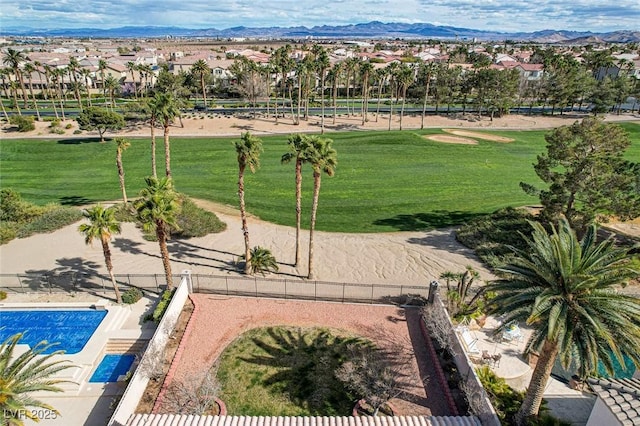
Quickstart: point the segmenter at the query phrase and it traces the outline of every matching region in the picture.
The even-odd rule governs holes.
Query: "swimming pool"
[[[135,359],[135,355],[129,354],[106,354],[101,361],[89,380],[90,383],[97,383],[116,382],[120,376],[125,375],[130,369]]]
[[[42,353],[48,354],[58,350],[64,350],[66,354],[75,354],[81,351],[107,314],[107,310],[101,309],[74,309],[70,310],[58,309],[48,310],[0,310],[0,341],[4,342],[9,337],[17,333],[25,332],[19,344],[27,344],[32,348],[41,341],[45,340],[50,343],[59,343]]]

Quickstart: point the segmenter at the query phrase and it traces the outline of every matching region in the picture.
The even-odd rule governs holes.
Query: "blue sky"
[[[111,28],[130,25],[177,26],[189,28],[215,28],[220,29],[238,26],[248,27],[338,25],[373,21],[414,23],[421,22],[485,30],[510,31],[533,31],[546,29],[585,30],[595,31],[640,30],[640,1],[634,0],[428,0],[172,0],[0,0],[0,27],[27,26],[37,28]]]

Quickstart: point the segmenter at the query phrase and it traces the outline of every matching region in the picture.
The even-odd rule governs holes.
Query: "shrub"
[[[15,115],[10,117],[10,124],[17,127],[18,132],[26,132],[30,131],[35,130],[34,118],[31,116],[25,116]]]
[[[12,240],[16,237],[16,229],[17,225],[13,222],[2,222],[0,225],[0,244],[5,244]]]
[[[142,292],[139,288],[135,287],[131,287],[122,293],[122,302],[125,304],[133,304],[140,300],[143,296]]]
[[[50,128],[59,127],[61,122],[60,119],[56,118],[55,118],[51,120],[50,124]]]
[[[162,294],[160,300],[153,313],[152,318],[153,322],[159,323],[163,316],[174,294],[174,290],[165,290]]]
[[[79,129],[77,129],[72,133],[76,135],[78,134],[80,134],[83,132]]]
[[[494,268],[499,267],[507,263],[513,254],[509,246],[524,248],[524,241],[520,233],[526,236],[531,235],[532,229],[527,220],[534,220],[534,216],[522,209],[516,209],[509,207],[495,212],[490,215],[484,216],[471,220],[456,232],[456,239],[464,245],[474,250],[482,260]]]
[[[50,205],[45,208],[45,212],[35,219],[21,227],[16,233],[17,238],[24,238],[36,233],[46,233],[51,232],[78,221],[82,219],[82,214],[79,209],[70,207],[64,207],[56,205]]]
[[[250,270],[252,274],[260,273],[264,276],[266,272],[277,272],[279,268],[278,267],[277,262],[271,251],[265,248],[259,247],[261,246],[256,246],[250,250]],[[239,258],[244,259],[244,255]]]
[[[64,129],[63,129],[59,127],[53,127],[51,128],[50,129],[50,133],[57,134],[63,134],[65,133]]]
[[[10,188],[6,188],[1,190],[0,191],[0,221],[14,222],[21,223],[28,222],[41,215],[44,211],[42,207],[30,203],[22,199],[20,193]]]
[[[201,237],[213,233],[221,232],[226,229],[226,224],[223,222],[213,213],[200,208],[188,198],[183,196],[181,201],[182,205],[182,209],[178,216],[177,221],[180,230],[172,234],[175,238],[184,238]]]
[[[70,123],[68,123],[65,127],[65,129],[69,130],[70,129],[74,126]]]
[[[7,293],[4,291],[0,291],[0,300],[3,300],[7,298]]]

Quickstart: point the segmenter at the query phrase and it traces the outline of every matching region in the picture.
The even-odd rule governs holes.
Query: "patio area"
[[[495,330],[501,323],[499,318],[488,317],[482,329],[473,322],[467,328],[466,333],[456,333],[464,342],[463,346],[472,362],[479,366],[483,364],[489,365],[496,375],[503,378],[513,388],[519,390],[526,390],[531,378],[533,370],[523,354],[527,342],[532,333],[531,329],[522,324],[504,333],[494,334]],[[565,383],[550,377],[545,390],[544,397],[552,414],[557,417],[568,421],[577,426],[586,425],[588,419],[595,401],[594,395],[572,389]]]

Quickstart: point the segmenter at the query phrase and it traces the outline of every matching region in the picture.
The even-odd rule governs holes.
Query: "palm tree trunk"
[[[405,108],[406,96],[406,87],[403,91],[403,98],[400,115],[399,126],[399,130],[402,130],[402,122]]]
[[[168,249],[167,247],[166,240],[165,224],[161,221],[156,221],[156,235],[158,240],[167,283],[167,289],[170,290],[173,288],[173,280]]]
[[[423,106],[421,122],[421,129],[424,129],[424,124],[426,112],[427,103],[428,99],[428,95],[430,79],[430,75],[427,75],[427,82],[425,90],[425,93],[423,101]]]
[[[117,153],[116,160],[118,172],[119,179],[121,190],[123,197],[124,204],[127,205],[128,203],[125,185],[124,172],[122,161],[122,151],[118,148]]]
[[[111,253],[107,237],[102,236],[101,240],[106,266],[108,270],[109,275],[113,285],[117,303],[122,303],[121,295],[114,276],[113,271],[113,267],[111,257]]]
[[[9,121],[9,117],[5,108],[4,103],[0,98],[0,106],[2,109],[3,114],[6,120]]]
[[[250,246],[246,212],[245,206],[244,191],[244,176],[245,166],[243,163],[239,163],[238,186],[238,193],[240,206],[240,210],[242,226],[242,230],[244,238],[245,248],[245,260],[244,273],[249,275],[250,271]]]
[[[324,134],[324,122],[325,108],[324,102],[325,80],[325,74],[323,69],[321,77],[321,97],[320,95],[321,103],[321,134]]]
[[[201,86],[203,94],[203,102],[205,110],[206,112],[207,108],[206,89],[205,85],[204,74],[205,73],[202,73],[201,76]]]
[[[165,160],[165,169],[166,177],[167,177],[171,178],[170,157],[170,153],[169,130],[169,123],[165,121],[164,126],[164,138]]]
[[[314,229],[315,227],[317,210],[321,183],[321,171],[314,171],[313,177],[314,179],[314,186],[312,206],[310,226],[309,243],[308,274],[307,278],[311,280],[314,279],[313,262],[314,238]]]
[[[151,156],[152,176],[156,178],[157,178],[156,157],[156,150],[155,127],[155,120],[153,117],[150,121],[151,137]]]
[[[297,158],[295,167],[296,191],[296,239],[295,256],[295,260],[294,267],[298,266],[300,262],[300,251],[301,217],[301,209],[302,187],[302,161]]]
[[[528,388],[522,406],[516,415],[515,420],[517,426],[523,426],[527,424],[527,420],[532,416],[537,415],[542,401],[544,392],[558,353],[558,346],[556,342],[546,340],[541,351],[540,356],[537,362]]]
[[[334,79],[333,86],[333,122],[334,126],[336,124],[337,106],[337,77],[338,79],[337,75]]]

